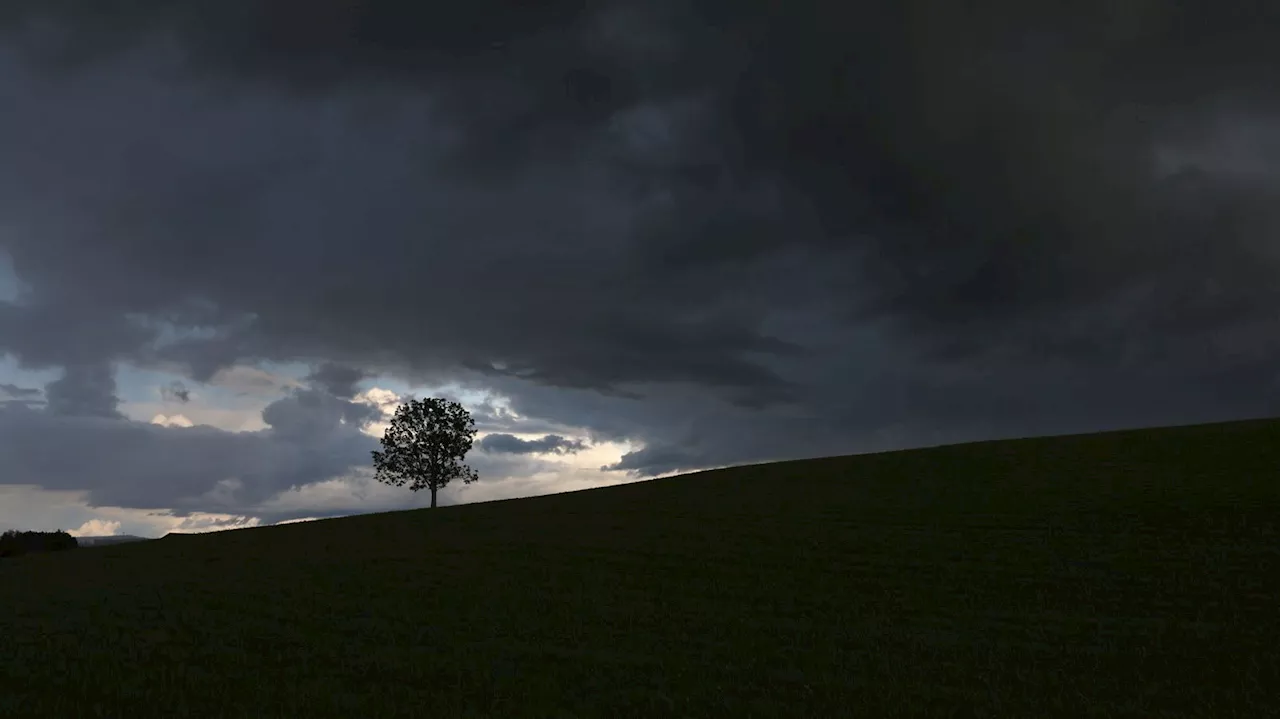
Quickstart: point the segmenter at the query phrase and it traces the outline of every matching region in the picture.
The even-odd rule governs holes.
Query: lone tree
[[[431,508],[436,508],[437,491],[458,477],[468,484],[478,479],[476,473],[461,462],[472,446],[475,433],[474,422],[467,410],[457,403],[437,398],[420,399],[399,406],[381,441],[382,451],[372,451],[377,481],[394,486],[403,486],[408,482],[410,490],[431,489]]]

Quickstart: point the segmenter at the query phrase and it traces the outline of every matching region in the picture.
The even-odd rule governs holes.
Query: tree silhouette
[[[78,548],[78,542],[75,537],[60,529],[55,532],[44,532],[9,530],[0,535],[0,558],[20,556],[24,554],[42,552],[62,551]]]
[[[414,492],[427,487],[431,492],[431,508],[436,507],[437,491],[457,477],[470,484],[478,479],[476,473],[461,462],[472,446],[475,433],[474,421],[466,409],[457,403],[437,398],[428,398],[421,400],[412,400],[398,408],[381,441],[382,451],[372,451],[377,481],[394,486],[403,486],[407,483]]]

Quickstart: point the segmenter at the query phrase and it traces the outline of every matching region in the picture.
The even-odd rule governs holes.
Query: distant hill
[[[136,535],[113,535],[109,536],[95,536],[77,537],[77,544],[82,547],[95,546],[101,546],[148,540],[152,538],[134,536]]]
[[[14,677],[25,716],[73,716],[68,707],[93,707],[101,716],[137,713],[139,698],[196,716],[462,715],[469,709],[495,716],[741,716],[782,717],[901,716],[1280,717],[1272,687],[1280,683],[1280,550],[1280,419],[992,442],[737,467],[559,494],[185,535],[93,552],[71,550],[0,564],[0,677]]]

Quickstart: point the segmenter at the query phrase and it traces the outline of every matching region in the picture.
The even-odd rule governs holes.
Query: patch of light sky
[[[565,480],[572,474],[577,488],[622,482],[628,480],[617,473],[606,473],[599,470],[601,466],[617,462],[623,454],[640,449],[642,445],[625,442],[605,442],[592,445],[583,451],[568,455],[537,455],[545,459],[552,459],[564,469]],[[495,393],[463,387],[453,384],[438,386],[413,386],[398,380],[380,377],[367,379],[358,384],[363,398],[376,399],[370,396],[380,390],[392,392],[399,396],[412,395],[416,397],[441,396],[454,398],[470,409],[487,402],[498,407],[510,409],[507,399]],[[524,487],[512,490],[517,485],[508,485],[505,492],[499,490],[493,498],[546,493],[546,484],[540,492],[537,487]],[[388,425],[385,421],[370,424],[364,432],[375,437],[381,437]],[[541,434],[512,431],[513,436],[523,439],[538,439]],[[388,420],[395,407],[394,402],[382,405]],[[492,490],[470,492],[487,495]],[[487,433],[479,432],[477,438],[483,438]],[[551,491],[566,491],[564,488]],[[514,495],[506,493],[516,491]],[[582,439],[587,437],[570,437]]]
[[[176,372],[122,365],[117,368],[117,390],[121,399],[120,410],[131,419],[146,422],[162,422],[175,417],[181,417],[195,424],[203,424],[230,431],[254,431],[266,428],[260,416],[263,409],[282,395],[285,389],[297,386],[310,369],[301,363],[278,363],[262,362],[257,367],[239,366],[221,372],[208,383],[193,383]],[[190,401],[184,403],[162,397],[160,390],[176,381],[182,382],[190,393]]]
[[[159,537],[169,532],[198,532],[258,526],[261,521],[254,517],[198,512],[183,516],[161,511],[102,506],[90,507],[84,503],[86,492],[72,491],[50,491],[28,486],[0,484],[0,531],[11,529],[38,531],[64,530],[75,536],[131,535],[145,537]]]
[[[435,386],[419,385],[412,385],[394,378],[383,376],[363,379],[357,386],[359,390],[366,391],[375,388],[388,390],[400,396],[412,395],[418,398],[437,396],[446,396],[457,399],[465,406],[472,408],[487,401],[503,401],[491,393],[462,387],[455,384],[448,384]]]
[[[239,366],[223,373],[207,384],[193,383],[178,373],[123,364],[117,367],[117,391],[121,400],[120,409],[129,419],[144,422],[165,421],[176,417],[230,431],[257,431],[266,427],[261,418],[262,409],[284,394],[285,389],[299,386],[311,369],[307,364],[262,362],[255,367]],[[400,397],[411,395],[418,397],[443,396],[455,398],[471,409],[486,403],[505,408],[507,399],[492,393],[451,384],[439,386],[413,385],[391,377],[372,377],[359,382],[359,399],[380,404],[388,420]],[[621,455],[639,447],[625,442],[597,444],[582,452],[555,458],[576,470],[595,470],[605,464],[616,462]],[[40,388],[62,375],[59,369],[26,370],[19,368],[13,356],[3,355],[0,359],[0,381],[23,387]],[[159,390],[175,381],[182,381],[190,392],[190,401],[186,403],[164,398]],[[387,428],[386,421],[370,424],[365,431],[371,436],[380,438]],[[537,439],[541,434],[512,432],[521,439]]]
[[[0,353],[0,383],[11,384],[28,389],[43,389],[46,384],[59,378],[62,374],[61,369],[46,369],[34,370],[21,368],[13,355],[6,353]]]
[[[308,364],[260,362],[252,366],[241,365],[222,372],[209,383],[194,383],[177,372],[122,364],[117,367],[117,387],[122,412],[132,420],[204,424],[230,431],[255,431],[265,428],[260,412],[290,388],[303,386],[311,368]],[[118,534],[157,537],[171,531],[194,532],[258,526],[257,518],[201,512],[184,517],[129,508],[85,506],[82,492],[49,492],[32,487],[0,486],[0,526],[15,527],[34,520],[42,529],[62,528],[79,537]],[[491,477],[478,484],[450,488],[442,503],[453,504],[539,495],[636,481],[620,473],[599,471],[601,466],[617,462],[623,454],[640,448],[625,442],[596,444],[572,455],[537,455],[557,468],[531,476]],[[262,505],[261,510],[299,509],[324,512],[357,513],[415,508],[428,500],[371,482],[368,471],[357,471],[353,476],[322,481],[294,493],[286,493]],[[449,396],[471,409],[486,403],[506,408],[506,398],[493,393],[452,384],[437,386],[410,384],[391,377],[369,377],[358,384],[358,399],[379,404],[388,420],[401,397]],[[61,376],[61,369],[23,370],[12,356],[0,356],[0,382],[39,388]],[[164,398],[159,389],[180,380],[192,394],[186,403]],[[387,427],[385,421],[364,428],[371,437],[380,437]],[[540,434],[511,432],[519,438],[536,439]]]

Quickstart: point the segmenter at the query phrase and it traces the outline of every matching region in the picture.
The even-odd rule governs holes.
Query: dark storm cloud
[[[361,370],[332,363],[324,363],[313,371],[306,379],[310,382],[336,397],[347,399],[354,397],[357,392],[356,385],[368,376]]]
[[[190,399],[190,392],[186,385],[180,381],[176,380],[159,388],[159,393],[164,401],[174,401],[186,404]]]
[[[360,402],[352,402],[318,390],[306,389],[292,391],[287,396],[272,403],[263,410],[262,418],[274,433],[282,437],[311,440],[344,427],[362,429],[370,422],[380,417],[380,411],[372,405]]]
[[[133,322],[117,307],[95,305],[88,297],[70,297],[65,294],[69,288],[44,285],[30,301],[23,304],[0,302],[0,352],[13,352],[20,367],[30,368],[79,364],[90,364],[129,353],[153,338],[153,332]],[[5,232],[0,232],[0,243],[27,241],[31,238],[7,237]],[[19,180],[11,176],[0,175],[0,183]],[[5,141],[12,142],[13,135],[5,135]],[[0,129],[7,129],[0,119]]]
[[[15,399],[20,400],[33,399],[40,396],[41,390],[34,388],[25,388],[15,385],[7,383],[0,383],[0,394],[6,395],[6,399]]]
[[[0,411],[7,407],[20,405],[24,408],[35,408],[45,404],[45,400],[41,397],[42,391],[34,388],[26,388],[7,383],[0,383]]]
[[[139,346],[135,358],[182,361],[198,381],[237,358],[291,359],[324,356],[353,365],[426,369],[496,359],[541,381],[605,388],[637,379],[695,380],[741,392],[781,393],[778,381],[745,355],[798,350],[753,331],[759,312],[712,306],[690,311],[683,296],[649,298],[651,283],[630,273],[625,234],[635,211],[600,184],[592,165],[533,167],[522,176],[478,184],[429,167],[433,149],[389,142],[386,138],[430,135],[434,117],[411,102],[373,121],[349,117],[351,98],[316,107],[256,96],[208,107],[194,90],[163,86],[123,70],[100,82],[57,85],[67,106],[88,102],[117,117],[86,129],[63,114],[63,126],[45,121],[33,144],[57,137],[56,148],[27,146],[32,174],[13,190],[35,208],[66,194],[82,195],[81,218],[63,217],[59,228],[24,227],[13,251],[18,274],[68,303],[125,309],[208,331]],[[95,245],[93,261],[65,262],[59,258],[82,238],[128,232],[129,243]],[[40,170],[45,152],[97,157],[72,178]],[[136,102],[156,106],[164,130],[142,129],[129,117]],[[218,316],[198,316],[183,304],[217,297]],[[93,148],[140,147],[130,158]],[[438,247],[423,244],[423,233],[440,238]],[[503,213],[492,212],[494,202],[507,203]],[[487,277],[502,291],[486,292]],[[249,154],[218,149],[224,143]],[[299,282],[282,294],[282,282]]]
[[[713,400],[684,388],[652,388],[643,403],[584,391],[567,391],[509,383],[495,388],[510,397],[513,410],[572,432],[583,431],[596,442],[623,441],[644,445],[604,468],[641,477],[718,466],[988,439],[1280,415],[1280,379],[1274,365],[1256,365],[1231,375],[1208,371],[1192,375],[1177,367],[1137,372],[1068,366],[1026,368],[903,364],[892,344],[879,351],[860,346],[870,338],[849,337],[848,349],[828,355],[821,365],[803,364],[810,389],[796,404],[752,410]],[[849,366],[858,366],[858,375],[850,377]]]
[[[88,0],[5,3],[10,49],[0,48],[0,80],[14,100],[0,120],[0,138],[17,138],[0,173],[1,240],[32,293],[28,304],[0,306],[0,345],[31,366],[178,360],[200,381],[238,359],[300,360],[441,381],[459,375],[504,391],[525,419],[646,444],[617,468],[644,471],[1070,425],[1089,428],[1125,417],[1157,422],[1266,411],[1275,396],[1280,159],[1273,10],[1201,1],[1069,4],[889,2],[712,2],[415,5],[406,3],[135,2],[109,13]],[[138,316],[201,332],[170,338]]]
[[[528,454],[550,453],[557,454],[569,454],[585,450],[588,446],[580,440],[569,439],[562,436],[549,434],[535,440],[523,440],[512,435],[499,433],[487,435],[476,443],[477,448],[487,453]]]
[[[46,412],[56,416],[93,417],[120,419],[124,416],[117,410],[118,400],[115,394],[116,385],[113,366],[104,362],[88,364],[70,364],[65,366],[63,376],[45,386]]]
[[[694,452],[671,446],[655,445],[625,454],[618,462],[602,466],[603,471],[624,471],[643,476],[650,476],[703,467],[708,463],[705,453]]]

